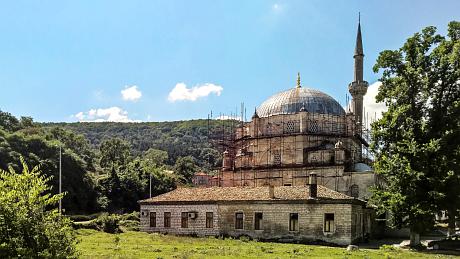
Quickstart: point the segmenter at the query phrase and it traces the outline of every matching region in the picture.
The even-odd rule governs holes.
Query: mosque
[[[318,177],[318,183],[333,190],[358,198],[366,199],[370,196],[369,187],[375,184],[380,184],[379,179],[368,165],[369,161],[364,152],[368,146],[368,134],[363,123],[363,98],[367,91],[368,83],[363,78],[363,61],[364,57],[360,22],[358,28],[354,57],[354,80],[348,86],[348,90],[352,97],[350,106],[347,112],[336,100],[327,94],[318,90],[301,86],[300,74],[295,87],[275,94],[263,102],[255,111],[251,121],[244,123],[236,130],[234,139],[223,154],[223,165],[219,177],[221,186],[251,186],[255,187],[268,185],[281,186],[307,186],[310,173],[315,172]]]
[[[148,232],[170,233],[181,235],[250,237],[255,239],[285,242],[322,242],[346,245],[361,241],[377,232],[374,210],[367,204],[366,199],[370,197],[369,187],[381,183],[370,167],[364,151],[368,145],[363,119],[363,98],[367,91],[368,84],[363,78],[363,50],[360,22],[358,30],[354,55],[354,80],[347,86],[352,98],[348,112],[332,97],[318,90],[303,87],[299,76],[295,87],[271,96],[256,109],[250,122],[243,122],[234,132],[223,153],[223,165],[218,175],[212,178],[213,186],[207,188],[191,187],[181,187],[162,195],[139,201],[141,213],[140,230]],[[204,182],[202,174],[198,177],[195,182]]]

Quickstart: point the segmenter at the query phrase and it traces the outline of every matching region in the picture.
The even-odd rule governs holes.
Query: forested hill
[[[226,133],[230,132],[235,125],[234,121],[197,120],[170,122],[126,123],[101,122],[95,123],[36,123],[29,117],[17,118],[9,113],[0,110],[0,169],[21,171],[21,160],[32,166],[40,165],[41,172],[47,177],[51,177],[52,192],[57,192],[59,181],[59,157],[62,152],[62,185],[66,194],[62,202],[66,213],[91,213],[99,211],[128,212],[138,209],[137,201],[150,196],[149,182],[152,183],[151,195],[155,196],[174,189],[177,184],[190,184],[194,173],[200,170],[210,171],[220,167],[222,150],[218,143]]]
[[[191,156],[195,158],[197,163],[204,167],[210,167],[219,166],[221,159],[221,147],[214,140],[221,139],[224,124],[226,133],[231,130],[232,121],[202,120],[196,120],[165,122],[122,123],[110,122],[88,122],[66,123],[43,123],[42,126],[47,127],[61,127],[83,135],[88,139],[92,146],[96,149],[104,139],[113,138],[120,138],[130,143],[133,154],[139,154],[151,148],[163,150],[168,152],[168,164],[173,165],[178,157]]]

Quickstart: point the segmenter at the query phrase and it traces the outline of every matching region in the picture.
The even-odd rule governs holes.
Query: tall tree
[[[386,50],[380,53],[373,71],[384,70],[381,79],[382,85],[376,98],[378,102],[384,102],[388,108],[381,118],[372,125],[372,148],[376,156],[375,171],[386,178],[387,186],[377,189],[374,193],[374,199],[382,210],[389,210],[397,227],[408,226],[411,231],[411,245],[418,245],[420,233],[433,225],[435,212],[441,209],[448,209],[456,212],[459,206],[459,145],[458,131],[460,67],[459,22],[450,22],[448,38],[436,34],[436,27],[428,27],[410,37],[399,50]],[[455,199],[449,204],[445,203],[450,199]]]
[[[127,142],[119,138],[110,138],[112,139],[107,139],[102,142],[100,146],[100,166],[106,168],[117,167],[120,165],[126,165],[129,160],[131,147]]]
[[[197,167],[192,156],[186,156],[186,157],[182,157],[178,158],[175,164],[174,169],[175,172],[179,179],[182,183],[191,183],[192,178],[197,169]]]

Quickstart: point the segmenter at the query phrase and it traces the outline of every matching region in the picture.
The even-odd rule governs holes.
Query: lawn
[[[453,258],[452,256],[438,255],[402,250],[382,250],[360,249],[359,251],[349,252],[343,248],[309,245],[269,243],[243,240],[227,239],[224,240],[212,237],[206,238],[201,238],[181,237],[169,235],[151,234],[140,232],[129,232],[118,234],[109,234],[87,229],[78,230],[78,236],[80,240],[78,248],[82,258],[306,258],[304,257],[313,258]]]

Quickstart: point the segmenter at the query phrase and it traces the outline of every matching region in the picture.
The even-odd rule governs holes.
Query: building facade
[[[373,217],[372,210],[367,208],[365,202],[331,190],[323,186],[311,185],[302,187],[296,186],[234,187],[180,188],[165,194],[145,200],[140,201],[141,211],[141,231],[176,234],[180,235],[249,237],[264,240],[287,242],[324,242],[342,245],[347,245],[358,241],[371,234],[372,228],[371,224]]]

